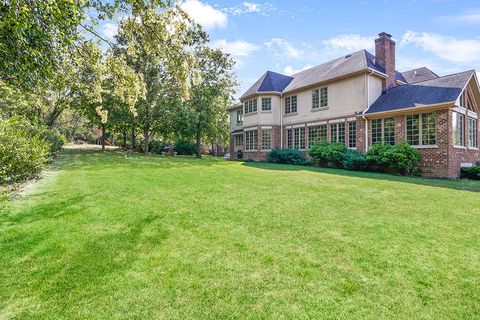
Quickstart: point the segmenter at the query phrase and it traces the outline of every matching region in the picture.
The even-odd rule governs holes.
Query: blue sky
[[[183,0],[180,5],[210,34],[211,46],[222,48],[231,54],[237,63],[235,68],[240,85],[236,97],[240,96],[256,80],[267,70],[288,74],[319,64],[351,52],[366,49],[373,53],[374,39],[378,33],[383,31],[392,34],[397,44],[397,70],[404,71],[418,67],[427,66],[440,75],[471,69],[475,69],[480,73],[480,1],[459,0],[442,0],[318,1],[313,0],[256,1]],[[116,28],[114,23],[107,22],[99,27],[105,36],[110,37],[114,35]]]

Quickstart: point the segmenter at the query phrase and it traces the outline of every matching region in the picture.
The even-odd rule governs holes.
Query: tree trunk
[[[196,141],[197,153],[196,157],[199,158],[203,157],[202,156],[201,151],[201,140],[200,127],[200,123],[197,123],[196,137]]]
[[[132,125],[131,135],[132,149],[135,149],[136,147],[136,140],[135,129]]]
[[[149,132],[148,127],[144,127],[143,131],[144,141],[144,153],[148,153],[149,151]]]
[[[101,140],[102,147],[102,151],[105,151],[105,124],[102,123],[101,129],[102,133]]]

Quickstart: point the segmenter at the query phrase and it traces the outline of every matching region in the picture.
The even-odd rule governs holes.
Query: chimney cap
[[[392,38],[392,35],[385,32],[382,32],[377,35],[381,38],[384,37],[386,37],[390,39]]]

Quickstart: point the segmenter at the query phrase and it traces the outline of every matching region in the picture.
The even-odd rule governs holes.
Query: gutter
[[[283,107],[282,109],[283,103],[283,95],[284,94],[280,93],[280,130],[281,128],[280,137],[281,143],[280,148],[283,149]]]

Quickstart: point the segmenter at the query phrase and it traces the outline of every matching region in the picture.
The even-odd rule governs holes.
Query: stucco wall
[[[365,94],[366,92],[365,75],[360,75],[344,79],[329,84],[307,89],[291,95],[297,95],[297,114],[285,115],[283,120],[285,125],[310,122],[329,119],[337,117],[344,117],[353,115],[357,112],[365,111]],[[327,86],[328,90],[328,107],[316,109],[312,109],[312,90]]]

